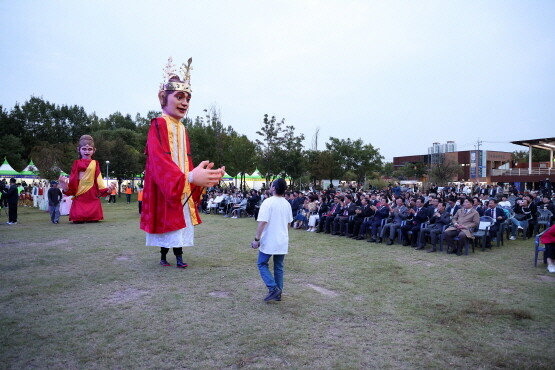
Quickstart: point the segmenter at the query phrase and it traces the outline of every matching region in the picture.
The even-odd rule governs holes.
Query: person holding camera
[[[280,302],[283,289],[284,261],[285,256],[288,252],[288,243],[289,239],[288,228],[293,220],[291,205],[283,196],[287,187],[285,180],[281,177],[273,181],[270,190],[272,196],[264,201],[261,205],[257,219],[258,223],[255,237],[251,244],[252,249],[259,249],[257,265],[262,279],[268,289],[268,293],[264,300],[266,302],[274,300]],[[268,262],[273,256],[274,270],[273,276],[270,271]]]
[[[516,240],[518,230],[523,230],[524,237],[526,237],[526,233],[530,220],[532,220],[532,211],[530,208],[527,197],[523,199],[518,201],[517,201],[514,207],[514,216],[510,220],[512,224],[511,235],[510,240]]]

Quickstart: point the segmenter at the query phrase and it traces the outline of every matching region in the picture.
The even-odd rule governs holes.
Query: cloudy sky
[[[214,105],[221,111],[223,123],[254,140],[265,113],[284,119],[306,137],[306,147],[312,146],[314,134],[319,130],[319,150],[330,137],[362,139],[378,148],[387,161],[396,156],[426,153],[433,142],[456,141],[459,150],[471,150],[479,137],[487,150],[522,150],[508,142],[555,135],[555,1],[415,1],[62,1],[6,1],[0,1],[0,103],[6,110],[36,95],[56,104],[79,105],[103,118],[116,111],[133,115],[159,109],[156,94],[168,55],[181,62],[193,57],[193,98],[189,116],[202,115],[204,109]]]

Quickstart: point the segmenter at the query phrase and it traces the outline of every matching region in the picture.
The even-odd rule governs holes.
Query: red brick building
[[[555,149],[555,138],[543,138],[530,140],[512,141],[516,145],[521,145],[529,148],[529,158],[528,165],[512,163],[512,153],[508,152],[483,150],[457,151],[440,153],[444,158],[461,166],[460,174],[453,181],[461,182],[512,183],[522,183],[526,189],[538,189],[540,181],[549,180],[555,183],[555,171],[553,159],[553,153]],[[394,157],[393,162],[394,168],[399,169],[407,163],[423,163],[430,164],[435,162],[434,153],[399,157]],[[550,151],[550,162],[532,162],[531,155],[531,147]]]

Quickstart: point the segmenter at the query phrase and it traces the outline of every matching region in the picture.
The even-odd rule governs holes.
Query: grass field
[[[0,368],[197,368],[396,368],[531,368],[555,368],[550,350],[555,340],[555,276],[547,274],[543,265],[533,268],[533,241],[504,242],[506,246],[465,256],[426,253],[397,245],[374,244],[296,230],[290,230],[290,252],[285,261],[285,288],[282,302],[263,303],[266,290],[256,269],[256,253],[249,246],[255,230],[254,219],[229,219],[214,215],[203,216],[204,223],[195,229],[197,247],[185,249],[184,259],[191,267],[178,271],[170,251],[171,268],[158,266],[158,249],[144,247],[144,233],[139,229],[136,203],[126,205],[123,198],[113,205],[103,202],[105,221],[95,224],[69,225],[66,215],[58,226],[50,223],[48,213],[20,207],[18,225],[0,225]]]

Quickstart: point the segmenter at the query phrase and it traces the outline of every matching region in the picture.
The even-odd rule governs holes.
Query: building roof
[[[555,137],[550,137],[552,138],[542,138],[526,140],[512,141],[511,143],[513,144],[520,145],[528,147],[530,146],[546,150],[555,150]]]

